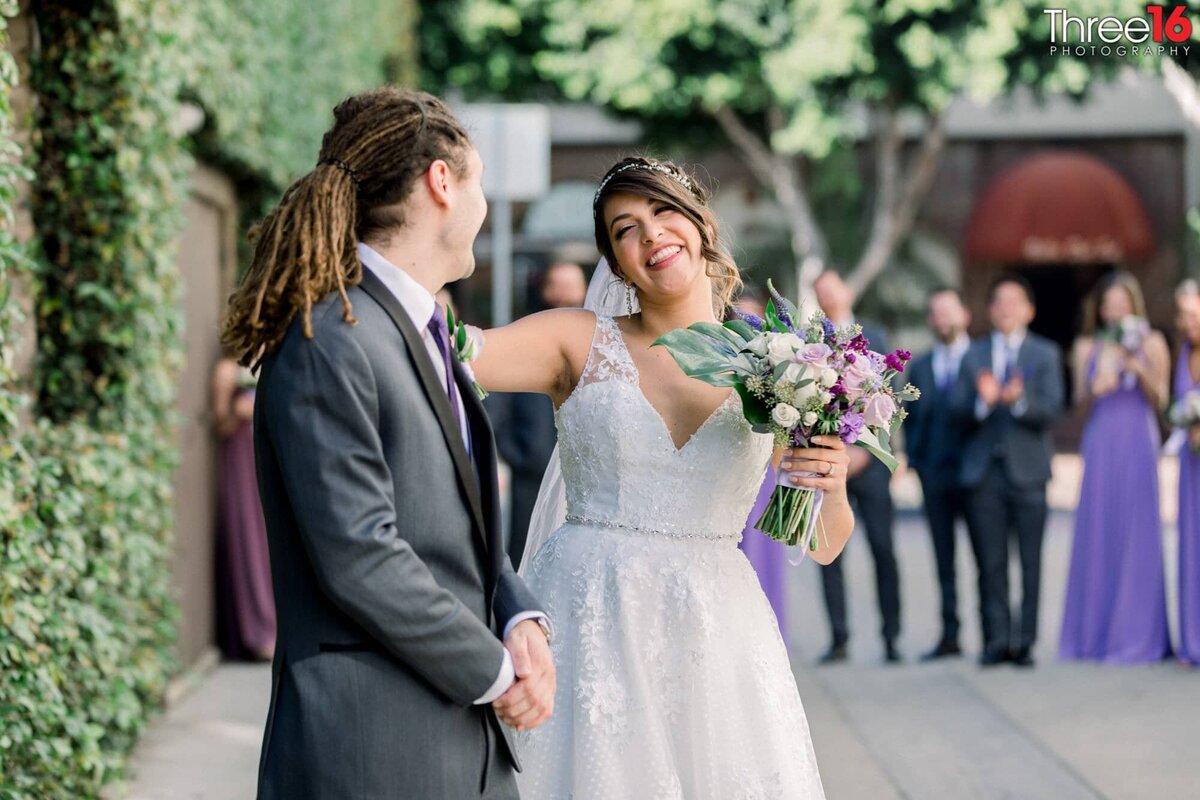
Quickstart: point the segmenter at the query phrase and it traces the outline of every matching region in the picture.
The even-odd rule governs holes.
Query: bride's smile
[[[705,264],[700,234],[695,224],[675,206],[662,201],[627,192],[617,192],[606,201],[604,211],[608,218],[608,230],[621,277],[638,287],[640,291],[671,296],[692,291],[698,280],[706,282],[702,292],[710,292],[705,279]]]

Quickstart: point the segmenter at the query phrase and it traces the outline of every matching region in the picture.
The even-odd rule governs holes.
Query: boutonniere
[[[483,331],[479,328],[456,319],[453,310],[447,305],[446,312],[449,336],[455,357],[468,377],[471,381],[477,397],[482,401],[489,394],[475,379],[470,363],[478,357],[482,351],[484,343]]]

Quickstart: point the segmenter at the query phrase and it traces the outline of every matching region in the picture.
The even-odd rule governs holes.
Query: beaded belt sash
[[[722,534],[707,534],[687,532],[678,532],[653,529],[605,520],[601,520],[568,514],[565,519],[569,523],[596,526],[680,539],[723,540],[736,540],[741,538],[741,532]]]

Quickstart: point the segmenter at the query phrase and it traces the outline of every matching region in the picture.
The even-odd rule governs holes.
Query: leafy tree
[[[1050,56],[1044,2],[1031,0],[676,0],[463,0],[442,4],[422,21],[421,38],[431,85],[456,87],[467,93],[520,99],[549,96],[552,86],[562,98],[599,103],[619,113],[635,115],[659,132],[667,125],[678,142],[719,131],[754,176],[785,210],[799,285],[803,290],[830,261],[827,235],[814,208],[813,165],[835,149],[860,141],[869,149],[874,180],[867,195],[869,227],[847,282],[860,291],[879,275],[910,231],[933,179],[944,144],[944,114],[952,99],[964,95],[986,102],[1016,85],[1082,94],[1100,61]]]

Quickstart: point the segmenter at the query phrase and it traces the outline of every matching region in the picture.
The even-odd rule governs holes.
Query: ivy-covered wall
[[[15,145],[9,95],[18,73],[9,50],[0,48],[0,283],[0,694],[0,800],[93,797],[122,774],[124,759],[157,707],[173,670],[172,643],[178,613],[171,600],[172,474],[177,458],[174,429],[175,388],[181,357],[181,297],[175,259],[189,172],[197,156],[227,171],[253,209],[313,163],[333,105],[347,93],[412,73],[404,50],[414,4],[385,0],[322,4],[277,0],[190,3],[185,0],[107,0],[91,3],[45,0],[32,6],[40,49],[32,57],[31,83],[37,98],[30,153]],[[38,353],[34,376],[19,376],[13,370],[13,322],[23,313],[35,317]],[[33,207],[35,241],[17,242],[11,216],[25,190]],[[35,290],[31,309],[4,297],[17,270],[28,270]],[[203,108],[207,124],[191,139],[178,130],[182,102]],[[0,16],[17,15],[16,0],[0,0]],[[31,424],[20,425],[18,410],[31,401]]]

